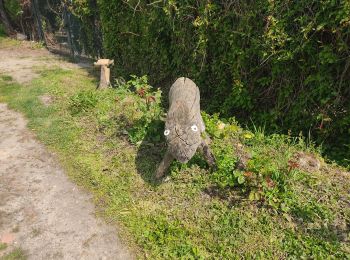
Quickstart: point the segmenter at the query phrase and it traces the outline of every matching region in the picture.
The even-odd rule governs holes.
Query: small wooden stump
[[[98,61],[93,64],[96,66],[101,66],[101,73],[99,87],[97,88],[102,89],[103,89],[107,88],[110,84],[110,69],[111,68],[107,67],[114,64],[114,60],[106,59],[99,59]]]

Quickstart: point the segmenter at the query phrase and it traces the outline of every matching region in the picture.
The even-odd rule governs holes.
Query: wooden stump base
[[[96,66],[101,66],[101,70],[100,81],[98,89],[104,89],[110,86],[110,68],[107,66],[110,66],[114,64],[114,60],[106,59],[99,59],[98,61],[93,64]]]

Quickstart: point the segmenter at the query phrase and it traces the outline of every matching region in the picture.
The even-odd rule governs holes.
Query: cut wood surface
[[[110,66],[114,64],[114,60],[106,59],[99,59],[98,61],[93,64],[96,66],[101,66],[101,71],[99,87],[97,88],[102,89],[107,88],[110,84],[110,68],[107,66]]]

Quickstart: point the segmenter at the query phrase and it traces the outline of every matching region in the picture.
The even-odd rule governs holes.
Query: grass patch
[[[25,254],[24,250],[20,249],[22,248],[19,248],[15,249],[6,255],[1,258],[1,260],[26,260],[27,258],[26,254]]]
[[[4,48],[13,47],[17,46],[21,44],[21,42],[16,40],[0,34],[0,48]]]
[[[10,76],[6,75],[0,75],[1,79],[4,81],[11,81],[14,79]]]
[[[43,42],[37,42],[25,41],[21,41],[11,38],[6,35],[1,33],[1,27],[0,29],[0,48],[8,48],[17,47],[21,46],[21,45],[34,50],[37,49],[41,49],[45,47]]]
[[[99,92],[94,90],[97,83],[81,70],[43,70],[40,77],[24,87],[0,77],[0,102],[6,102],[12,108],[22,112],[29,120],[28,127],[36,133],[39,139],[55,152],[71,178],[92,191],[105,217],[121,225],[124,238],[134,245],[140,257],[155,259],[203,259],[207,258],[220,259],[255,258],[259,259],[304,258],[345,258],[350,256],[348,225],[350,219],[349,198],[350,178],[341,174],[339,168],[324,165],[322,171],[308,172],[299,167],[294,155],[298,152],[317,154],[317,149],[305,142],[304,138],[278,135],[266,136],[262,130],[249,131],[241,128],[233,119],[222,123],[218,116],[204,115],[208,132],[213,141],[211,145],[218,161],[218,170],[211,174],[201,156],[197,155],[186,165],[175,163],[171,166],[170,181],[160,184],[153,181],[153,175],[157,164],[161,159],[165,147],[162,141],[162,114],[159,108],[160,93],[147,88],[147,78],[136,78],[118,88]],[[54,103],[47,107],[42,104],[38,97],[44,94],[54,97]],[[245,167],[239,171],[236,167],[238,161],[244,161]]]
[[[3,250],[5,250],[7,248],[7,244],[5,243],[0,243],[0,251]]]

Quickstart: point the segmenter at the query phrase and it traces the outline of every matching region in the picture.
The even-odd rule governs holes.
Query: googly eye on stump
[[[164,135],[167,136],[170,134],[170,129],[169,131],[168,129],[164,131]]]
[[[191,128],[192,131],[197,132],[198,131],[198,127],[196,125],[192,125]]]

